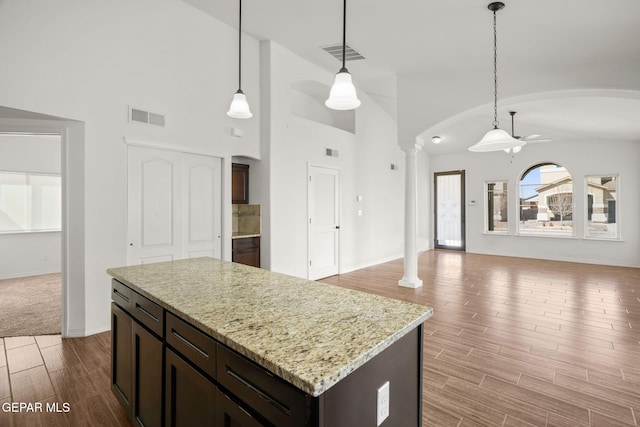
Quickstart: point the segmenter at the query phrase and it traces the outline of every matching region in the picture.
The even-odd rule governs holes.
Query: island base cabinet
[[[166,398],[165,402],[166,410],[166,427],[184,427],[215,426],[216,402],[216,389],[215,384],[201,374],[170,349],[166,347]]]
[[[134,365],[133,402],[132,408],[133,420],[136,425],[149,427],[162,425],[162,375],[157,374],[163,370],[163,343],[143,327],[134,321],[133,326]]]

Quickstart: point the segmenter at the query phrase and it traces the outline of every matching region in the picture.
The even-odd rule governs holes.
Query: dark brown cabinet
[[[232,204],[249,204],[249,165],[234,163],[232,165]]]
[[[111,387],[113,392],[127,413],[131,415],[132,399],[132,367],[133,363],[132,352],[132,318],[114,303],[112,305],[111,325],[112,341],[112,370]]]
[[[258,420],[255,415],[250,414],[249,412],[235,402],[228,396],[219,391],[218,391],[216,396],[217,422],[216,426],[221,427],[267,427],[267,425]]]
[[[112,366],[112,390],[136,426],[162,426],[162,377],[163,359],[163,344],[160,338],[163,330],[163,313],[161,307],[114,280],[112,290]]]
[[[170,427],[182,427],[215,426],[216,401],[216,388],[214,384],[169,348],[166,348],[166,425]]]
[[[260,237],[247,237],[245,238],[237,238],[232,240],[232,261],[243,264],[260,268]]]

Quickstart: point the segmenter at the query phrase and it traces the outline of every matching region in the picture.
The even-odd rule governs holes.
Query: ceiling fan
[[[512,128],[512,137],[519,140],[526,142],[527,144],[532,143],[552,142],[552,138],[544,138],[539,134],[531,134],[523,137],[519,136],[515,136],[514,127],[514,117],[516,113],[515,111],[510,111]]]

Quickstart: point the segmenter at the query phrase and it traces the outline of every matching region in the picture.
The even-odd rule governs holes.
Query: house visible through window
[[[612,239],[619,238],[619,231],[617,219],[618,183],[618,176],[590,176],[586,177],[587,211],[587,222],[586,237]]]
[[[486,230],[490,232],[508,232],[508,212],[507,207],[508,203],[507,190],[507,181],[496,181],[494,182],[488,182],[486,187],[487,203],[487,221]]]
[[[37,231],[59,231],[61,227],[61,179],[60,175],[7,172],[0,171],[0,233],[32,232]]]
[[[573,180],[571,174],[562,166],[552,163],[547,163],[533,166],[522,174],[519,188],[520,212],[519,233],[530,235],[550,235],[560,236],[573,235]]]

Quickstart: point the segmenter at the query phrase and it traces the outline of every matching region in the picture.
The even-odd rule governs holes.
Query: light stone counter
[[[302,279],[212,258],[198,258],[185,260],[109,269],[108,274],[157,303],[198,328],[309,394],[318,396],[426,320],[433,313],[431,308],[317,282]]]

